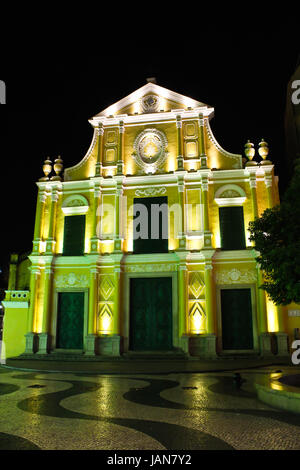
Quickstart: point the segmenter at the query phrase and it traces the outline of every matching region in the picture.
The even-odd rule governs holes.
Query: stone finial
[[[40,177],[40,181],[47,181],[49,180],[49,176],[47,176],[51,173],[52,169],[52,161],[47,157],[44,162],[42,168],[45,176],[41,178]]]
[[[247,158],[251,161],[252,161],[255,154],[255,151],[254,144],[249,141],[251,140],[247,140],[247,143],[245,144],[244,151]]]
[[[54,166],[53,167],[56,174],[56,176],[54,176],[50,179],[53,180],[61,180],[61,178],[60,174],[63,168],[63,161],[59,155],[55,160],[54,162]]]
[[[272,163],[268,160],[267,159],[269,153],[269,149],[268,144],[264,139],[261,139],[261,143],[260,141],[259,146],[258,152],[261,157],[263,161],[262,160],[261,164],[268,164]]]
[[[246,164],[246,166],[252,166],[257,165],[257,163],[253,161],[254,155],[255,155],[255,151],[254,144],[249,141],[251,140],[248,140],[244,147],[244,151],[245,155],[248,159],[248,161]]]

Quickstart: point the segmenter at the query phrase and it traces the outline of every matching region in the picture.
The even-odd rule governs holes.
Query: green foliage
[[[295,166],[294,175],[280,205],[265,211],[262,216],[249,224],[250,240],[255,241],[255,249],[261,254],[256,258],[265,274],[265,279],[264,283],[261,287],[266,291],[274,303],[278,305],[286,305],[292,302],[300,303],[300,165],[298,162]]]

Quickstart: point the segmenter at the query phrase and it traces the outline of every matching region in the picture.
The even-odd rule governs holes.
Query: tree
[[[286,305],[292,302],[300,303],[300,159],[298,158],[295,165],[294,174],[282,200],[281,204],[273,208],[265,210],[261,217],[249,223],[250,239],[255,242],[255,249],[260,253],[256,259],[264,273],[264,282],[260,288],[264,289],[275,304],[280,305]]]

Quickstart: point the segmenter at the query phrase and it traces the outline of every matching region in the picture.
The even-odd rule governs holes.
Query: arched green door
[[[130,350],[151,351],[159,351],[170,350],[173,348],[172,339],[172,277],[162,277],[160,278],[132,278],[130,286]]]

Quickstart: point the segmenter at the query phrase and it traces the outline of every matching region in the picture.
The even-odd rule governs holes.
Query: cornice
[[[131,115],[123,114],[110,117],[102,116],[96,116],[90,119],[89,118],[89,123],[95,128],[97,128],[101,122],[103,126],[108,127],[112,126],[114,127],[118,126],[121,120],[126,126],[142,125],[144,124],[146,125],[150,123],[160,124],[164,124],[170,122],[176,122],[177,116],[180,115],[182,119],[199,119],[199,113],[202,113],[204,117],[211,119],[214,114],[214,108],[202,107],[197,107],[190,110],[180,109],[175,109],[171,111]]]
[[[144,85],[105,109],[99,113],[93,118],[103,117],[107,117],[115,114],[119,111],[136,102],[141,100],[145,95],[153,93],[154,94],[173,102],[182,103],[185,108],[208,107],[205,103],[202,103],[194,99],[173,91],[166,88],[150,82]]]

